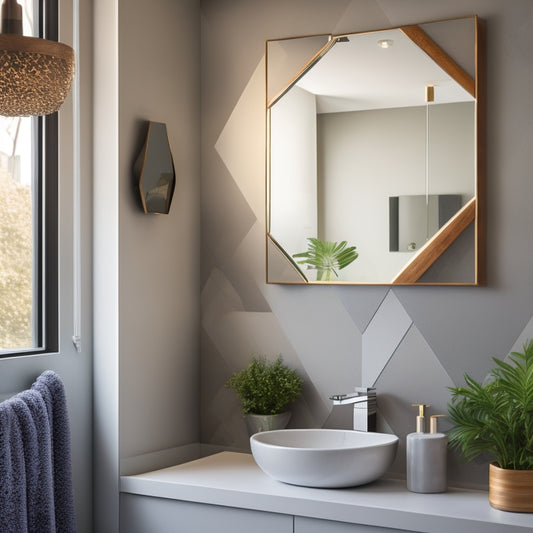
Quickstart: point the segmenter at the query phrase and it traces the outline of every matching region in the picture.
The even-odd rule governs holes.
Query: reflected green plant
[[[331,281],[333,275],[338,278],[337,270],[341,270],[353,262],[358,256],[355,246],[348,246],[347,241],[335,242],[329,241],[325,241],[315,238],[308,238],[308,251],[299,253],[293,255],[294,259],[303,258],[296,263],[300,264],[304,264],[313,269],[317,269],[317,281]]]

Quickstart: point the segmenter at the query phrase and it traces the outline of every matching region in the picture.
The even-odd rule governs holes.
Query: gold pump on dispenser
[[[419,433],[424,433],[425,431],[425,409],[430,407],[430,405],[428,404],[410,404],[414,407],[418,407],[419,409],[419,414],[416,418],[416,432]]]

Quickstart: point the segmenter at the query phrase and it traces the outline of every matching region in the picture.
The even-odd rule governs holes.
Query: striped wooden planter
[[[533,512],[533,470],[518,470],[502,469],[495,463],[491,463],[489,469],[489,502],[492,507],[505,511],[522,512]]]

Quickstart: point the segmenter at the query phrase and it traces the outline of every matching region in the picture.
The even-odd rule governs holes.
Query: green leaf
[[[317,281],[330,281],[332,276],[338,277],[337,271],[346,267],[359,257],[355,246],[347,247],[347,241],[336,242],[328,241],[322,241],[316,238],[312,237],[308,239],[308,250],[292,255],[296,259],[301,259],[297,264],[304,264],[313,269],[317,269]]]

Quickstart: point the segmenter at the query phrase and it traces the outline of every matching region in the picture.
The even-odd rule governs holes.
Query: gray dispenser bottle
[[[424,408],[429,406],[421,404],[413,404],[419,407],[419,415],[417,419],[417,432],[407,435],[406,444],[407,487],[409,491],[420,493],[438,493],[447,491],[447,435],[437,432],[437,419],[443,415],[431,415],[430,420],[430,433],[424,433]]]

